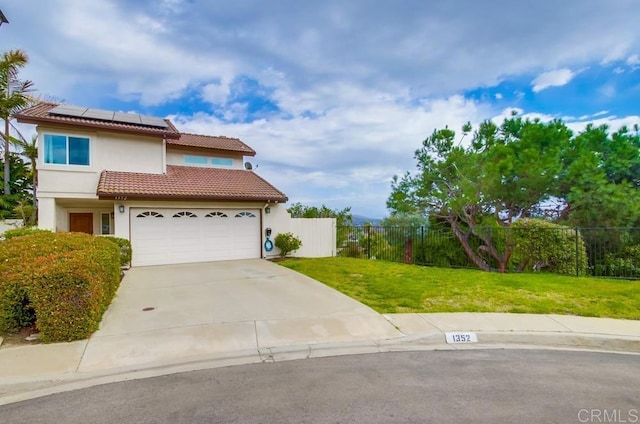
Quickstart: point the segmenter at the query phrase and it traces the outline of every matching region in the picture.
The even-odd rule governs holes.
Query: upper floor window
[[[230,158],[211,157],[213,158],[210,159],[211,165],[218,166],[229,166],[227,167],[233,166],[233,160]]]
[[[213,157],[190,155],[184,155],[183,158],[185,164],[190,165],[195,165],[209,167],[233,167],[233,158]]]
[[[207,157],[202,156],[186,155],[185,154],[184,159],[185,164],[203,165],[207,165]]]
[[[86,166],[90,165],[90,142],[89,138],[60,135],[44,134],[44,163],[52,164],[75,165],[82,165]]]

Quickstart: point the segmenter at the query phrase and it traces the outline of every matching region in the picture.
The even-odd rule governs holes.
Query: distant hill
[[[372,224],[373,226],[377,226],[381,224],[382,219],[372,218],[354,214],[353,216],[352,214],[353,224],[355,226],[361,226],[368,222]]]

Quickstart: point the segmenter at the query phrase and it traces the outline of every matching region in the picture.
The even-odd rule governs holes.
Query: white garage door
[[[240,259],[259,258],[261,254],[260,241],[260,211],[256,209],[153,209],[131,208],[131,235],[134,266],[170,264]]]

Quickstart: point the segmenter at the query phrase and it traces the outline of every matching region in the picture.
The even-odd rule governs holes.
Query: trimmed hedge
[[[48,233],[44,232],[13,238],[0,242],[0,332],[15,331],[26,322],[32,309],[41,338],[45,342],[70,341],[86,338],[98,328],[101,318],[114,296],[120,281],[120,250],[113,241],[80,233]]]
[[[2,235],[6,240],[16,237],[33,234],[44,233],[51,233],[51,231],[43,229],[40,229],[36,227],[24,227],[22,228],[18,228],[5,231]]]
[[[131,242],[126,239],[112,236],[104,237],[104,238],[117,244],[120,250],[120,263],[121,267],[126,267],[130,266],[132,258],[132,249]]]

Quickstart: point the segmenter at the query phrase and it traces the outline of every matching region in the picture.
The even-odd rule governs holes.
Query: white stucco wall
[[[158,137],[141,137],[115,133],[71,130],[40,126],[37,129],[39,138],[38,167],[38,196],[39,200],[46,198],[97,198],[96,189],[102,170],[154,173],[164,173],[162,139]],[[44,163],[43,140],[45,134],[55,134],[88,137],[90,141],[90,166],[50,164]]]
[[[55,199],[50,197],[46,197],[42,198],[39,198],[38,205],[38,227],[44,229],[55,231],[57,227],[56,206]]]

